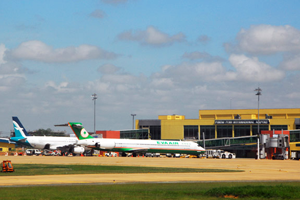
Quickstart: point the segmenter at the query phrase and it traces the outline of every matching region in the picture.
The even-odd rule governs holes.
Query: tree
[[[31,131],[27,133],[29,133],[29,135],[38,136],[53,136],[68,137],[68,135],[66,135],[64,131],[54,131],[49,128],[47,129],[39,129],[35,131]]]

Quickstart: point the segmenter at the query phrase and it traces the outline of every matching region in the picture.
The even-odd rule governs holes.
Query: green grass
[[[300,199],[300,182],[286,182],[274,183],[270,182],[258,183],[248,183],[238,182],[230,183],[226,183],[192,183],[148,184],[128,184],[120,185],[116,184],[108,185],[82,185],[60,186],[45,186],[23,187],[4,187],[0,188],[0,199],[20,200],[21,199],[53,199],[57,200],[64,199],[90,199],[88,200],[99,199],[138,200],[139,199],[147,200],[158,199],[181,199],[188,200],[193,199],[204,200],[208,200],[225,199],[217,195],[216,194],[220,191],[228,191],[230,195],[237,191],[246,191],[247,195],[246,196],[240,195],[239,198],[245,200],[252,199],[250,200],[258,199],[262,200],[266,199],[270,200],[289,199]],[[275,194],[270,196],[271,195],[264,195],[271,192]]]
[[[240,198],[248,198],[253,197],[261,199],[263,198],[266,199],[270,199],[274,198],[281,199],[299,199],[300,197],[300,187],[293,186],[280,184],[281,185],[269,186],[264,186],[266,185],[260,186],[254,186],[246,185],[248,186],[228,187],[221,187],[217,189],[212,189],[208,190],[205,194],[209,196],[221,197],[228,196],[232,196]]]
[[[8,173],[0,173],[0,176],[16,176],[39,175],[51,175],[60,174],[58,175],[65,174],[93,174],[116,173],[190,173],[195,172],[199,173],[218,172],[242,172],[242,170],[234,170],[212,169],[207,169],[185,168],[174,168],[152,167],[144,167],[122,166],[116,166],[94,165],[60,165],[38,164],[14,164],[13,166],[16,172]]]

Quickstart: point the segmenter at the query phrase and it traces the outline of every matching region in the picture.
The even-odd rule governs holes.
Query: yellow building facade
[[[1,143],[0,141],[0,153],[3,152],[7,152],[15,148],[15,145],[13,144],[5,143]]]
[[[156,121],[155,127],[160,127],[160,138],[157,132],[155,134],[155,138],[151,139],[181,139],[179,140],[188,139],[202,139],[202,135],[204,134],[206,139],[213,139],[225,137],[236,137],[257,135],[258,131],[258,123],[259,125],[259,130],[291,130],[300,129],[300,108],[290,108],[286,109],[259,109],[259,118],[258,115],[258,109],[241,109],[219,110],[199,110],[199,119],[187,119],[182,115],[160,115]],[[147,121],[137,120],[136,127],[138,129],[147,127]]]

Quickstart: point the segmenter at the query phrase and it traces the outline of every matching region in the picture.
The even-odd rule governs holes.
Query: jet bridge
[[[256,145],[257,141],[257,137],[255,134],[254,136],[250,136],[236,137],[227,137],[215,139],[207,139],[198,141],[198,144],[203,147],[213,149],[223,149],[229,147],[243,147],[247,146]]]

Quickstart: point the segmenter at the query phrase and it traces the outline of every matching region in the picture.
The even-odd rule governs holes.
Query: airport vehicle
[[[174,154],[170,153],[167,153],[166,156],[169,157],[180,158],[181,154],[179,153],[172,153]],[[200,156],[199,155],[199,157],[200,157]]]
[[[61,155],[59,154],[58,153],[55,149],[54,151],[45,149],[44,151],[43,149],[42,155],[48,156],[52,156]]]
[[[29,135],[24,127],[18,118],[19,117],[12,117],[14,129],[15,131],[15,137],[11,137],[9,140],[17,143],[15,144],[24,145],[38,149],[60,150],[63,152],[79,154],[84,152],[85,148],[76,145],[77,141],[78,141],[76,137],[63,137],[41,136],[29,136]]]
[[[1,162],[2,171],[0,172],[14,172],[14,169],[12,164],[10,160],[3,160],[2,164]]]
[[[38,156],[42,154],[42,152],[38,149],[27,149],[26,151],[26,155],[37,155]]]
[[[294,151],[292,152],[291,153],[291,159],[297,160],[300,159],[300,152],[298,151]]]
[[[160,153],[145,153],[144,156],[147,157],[160,157]]]
[[[105,153],[105,156],[108,157],[117,157],[117,153],[113,152],[108,152],[110,153]]]
[[[147,153],[145,152],[154,153],[181,153],[195,155],[199,155],[204,153],[205,149],[198,145],[197,143],[189,141],[182,141],[160,140],[149,140],[127,139],[111,139],[95,138],[90,135],[84,128],[81,123],[77,122],[69,122],[67,125],[71,127],[78,139],[77,145],[94,149],[106,151],[121,152],[124,156],[125,152],[133,153],[134,158],[138,153]]]
[[[207,158],[216,158],[229,159],[236,158],[236,155],[233,153],[222,150],[213,149],[211,150],[206,150],[206,154],[205,154]]]

